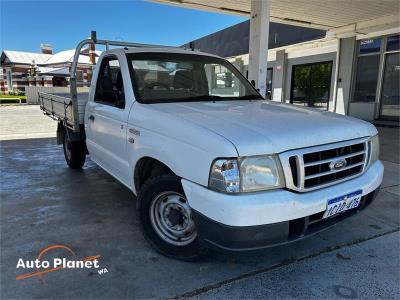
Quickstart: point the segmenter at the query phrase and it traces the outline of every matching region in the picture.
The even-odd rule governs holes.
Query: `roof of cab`
[[[118,51],[122,51],[127,54],[134,53],[173,53],[186,54],[203,55],[213,57],[218,57],[218,56],[208,53],[202,52],[195,50],[181,48],[175,47],[131,47],[127,48],[118,48],[107,51],[109,53],[117,52]]]

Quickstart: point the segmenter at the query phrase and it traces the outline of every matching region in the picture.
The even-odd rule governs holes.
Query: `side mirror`
[[[251,80],[251,84],[255,87],[255,80]]]

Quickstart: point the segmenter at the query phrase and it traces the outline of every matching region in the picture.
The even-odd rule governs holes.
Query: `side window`
[[[124,88],[123,84],[122,75],[119,62],[116,57],[105,57],[102,61],[97,82],[96,88],[95,97],[94,101],[104,104],[114,106],[120,108],[125,108],[125,101]]]

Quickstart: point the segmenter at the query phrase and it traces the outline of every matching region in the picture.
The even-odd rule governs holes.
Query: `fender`
[[[147,143],[133,143],[130,153],[130,187],[136,196],[137,192],[134,183],[134,173],[137,162],[144,157],[154,158],[164,164],[178,176],[205,186],[208,186],[208,176],[211,164],[215,158],[207,152],[191,145],[174,140],[173,143],[166,137],[153,133],[151,135],[157,138],[151,138],[149,139],[158,141],[153,144],[147,141]],[[167,147],[160,147],[160,145],[169,145],[168,150]],[[180,148],[179,153],[177,153],[176,148]]]

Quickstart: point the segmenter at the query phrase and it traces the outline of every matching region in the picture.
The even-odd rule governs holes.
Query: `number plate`
[[[359,206],[362,196],[362,190],[359,190],[354,192],[332,199],[328,200],[327,204],[327,208],[324,215],[323,214],[323,218],[326,218],[331,217],[347,210],[355,208]]]

